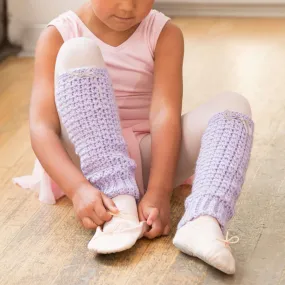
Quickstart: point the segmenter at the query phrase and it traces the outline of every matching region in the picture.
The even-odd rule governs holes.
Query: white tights
[[[251,108],[246,98],[239,94],[231,92],[225,92],[211,99],[211,100],[192,111],[182,116],[182,139],[179,159],[174,183],[174,187],[181,185],[182,183],[194,173],[195,164],[199,154],[202,136],[206,128],[211,117],[217,113],[227,110],[233,111],[245,114],[251,117]],[[149,175],[150,175],[151,153],[151,135],[147,135],[141,142],[140,146],[142,158],[144,185],[148,185]]]

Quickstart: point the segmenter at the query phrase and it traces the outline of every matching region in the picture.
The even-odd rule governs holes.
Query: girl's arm
[[[31,141],[34,152],[44,168],[51,178],[55,181],[68,197],[72,199],[75,190],[82,184],[87,182],[84,176],[75,166],[71,161],[60,140],[60,124],[55,104],[54,93],[54,74],[56,59],[59,50],[63,43],[62,37],[58,32],[55,27],[49,27],[42,34],[38,42],[36,50],[34,78],[33,86],[30,109],[30,125]]]
[[[30,110],[30,125],[31,141],[34,152],[44,168],[49,175],[72,201],[76,213],[83,225],[87,228],[95,228],[105,222],[110,220],[111,216],[106,209],[109,209],[116,214],[117,210],[113,201],[91,185],[84,176],[82,172],[74,165],[64,148],[61,142],[60,137],[61,128],[55,104],[54,91],[54,74],[56,58],[63,41],[55,27],[48,27],[41,36],[36,49],[35,72]]]
[[[157,44],[155,54],[154,86],[150,116],[152,143],[152,156],[150,177],[148,191],[159,194],[159,196],[171,193],[173,189],[174,177],[176,170],[177,162],[180,148],[181,134],[181,115],[183,87],[182,78],[182,74],[184,51],[184,42],[182,33],[180,29],[170,22],[168,22],[162,32]]]
[[[181,132],[182,84],[182,73],[184,50],[184,43],[182,31],[169,21],[164,28],[160,36],[156,47],[155,56],[155,68],[154,85],[150,115],[152,156],[151,167],[148,189],[139,206],[139,215],[141,220],[146,222],[152,228],[144,234],[148,238],[152,239],[161,235],[167,235],[170,231],[170,199],[173,188],[174,177],[180,148]]]

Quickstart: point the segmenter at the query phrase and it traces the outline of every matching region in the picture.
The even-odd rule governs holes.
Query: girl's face
[[[154,0],[91,0],[92,7],[95,14],[101,21],[111,29],[117,31],[126,31],[138,24],[148,15],[152,8]]]

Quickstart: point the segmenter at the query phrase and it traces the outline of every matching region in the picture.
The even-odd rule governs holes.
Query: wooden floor
[[[185,35],[186,51],[184,72],[185,80],[184,112],[191,110],[217,93],[228,90],[236,91],[245,95],[251,103],[256,127],[255,139],[250,166],[242,194],[237,207],[236,215],[230,225],[231,233],[240,237],[241,242],[233,247],[237,262],[237,274],[233,277],[228,277],[209,267],[200,261],[180,253],[171,243],[175,231],[174,227],[170,236],[152,241],[140,240],[135,247],[123,253],[95,258],[85,247],[93,234],[81,228],[75,218],[70,201],[63,199],[55,206],[40,204],[35,194],[12,185],[11,180],[14,176],[29,174],[32,170],[34,158],[29,139],[28,115],[29,99],[33,74],[33,59],[10,58],[0,65],[0,285],[19,284],[23,285],[60,284],[66,285],[101,284],[107,285],[122,284],[153,284],[174,285],[192,284],[219,285],[225,284],[258,285],[266,285],[285,284],[285,32],[285,20],[257,19],[192,19],[175,20],[183,30]],[[175,227],[183,210],[183,201],[189,189],[178,189],[172,202],[172,220]]]

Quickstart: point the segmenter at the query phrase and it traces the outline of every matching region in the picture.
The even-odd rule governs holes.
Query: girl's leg
[[[180,185],[194,173],[196,164],[200,150],[202,137],[208,125],[209,120],[216,114],[228,110],[241,113],[251,117],[251,108],[246,98],[239,94],[232,92],[225,92],[213,98],[206,103],[200,106],[191,112],[187,113],[182,116],[182,137],[180,154],[174,183],[174,188]],[[151,161],[151,136],[149,135],[142,140],[140,145],[142,158],[143,172],[144,185],[148,185]]]
[[[135,179],[135,162],[129,157],[126,144],[122,135],[119,117],[110,79],[100,51],[95,42],[89,39],[77,38],[67,42],[61,47],[57,59],[55,74],[55,100],[62,128],[62,141],[72,160],[80,168],[89,182],[109,197],[113,199],[119,209],[130,217],[128,220],[116,217],[104,225],[104,231],[98,228],[95,236],[89,244],[89,248],[100,253],[107,253],[120,251],[131,247],[141,235],[142,227],[138,219],[136,202],[139,198],[139,191]],[[122,239],[122,232],[123,228],[129,228],[133,231],[124,231]]]
[[[252,142],[253,124],[251,120],[251,112],[249,104],[245,98],[235,93],[225,93],[215,98],[206,104],[201,106],[194,111],[183,116],[183,134],[181,152],[174,186],[181,184],[186,178],[193,174],[193,170],[196,163],[196,173],[191,195],[185,201],[185,213],[179,224],[177,233],[174,239],[174,244],[180,249],[186,253],[197,256],[210,264],[227,273],[233,273],[235,268],[234,260],[230,252],[218,239],[223,239],[221,227],[223,231],[227,223],[233,215],[235,204],[240,193],[248,164]],[[146,138],[141,144],[144,169],[144,174],[148,175],[149,160],[150,156],[149,147],[150,138]]]

